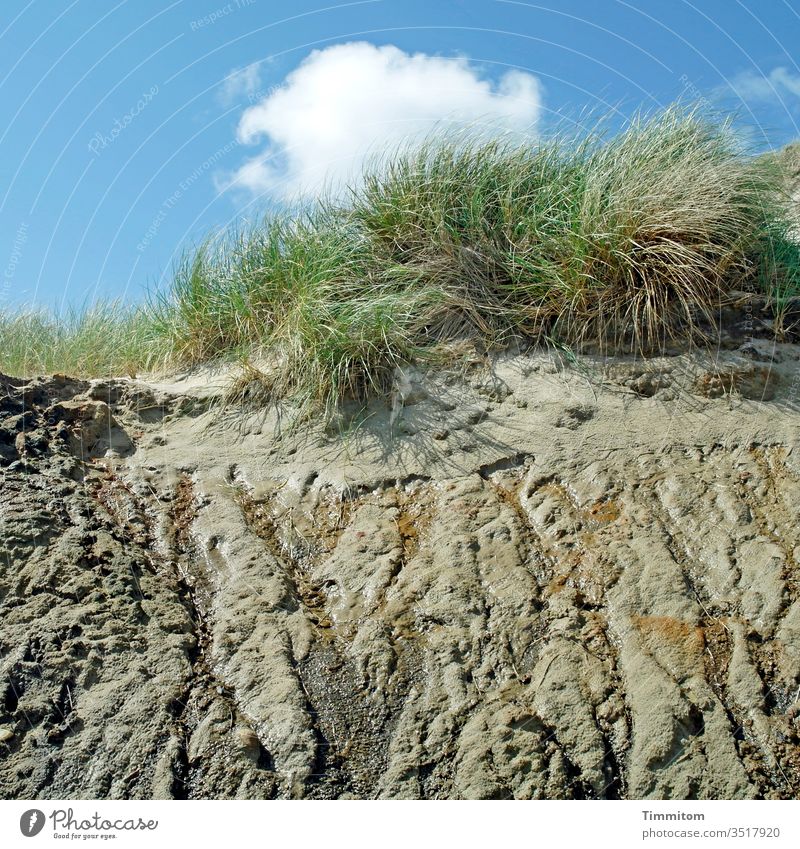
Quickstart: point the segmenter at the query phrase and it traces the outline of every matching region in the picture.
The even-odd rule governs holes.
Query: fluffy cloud
[[[540,113],[541,93],[537,77],[516,70],[508,71],[495,83],[485,78],[465,59],[409,54],[392,45],[379,47],[363,42],[352,42],[312,52],[282,85],[242,114],[238,127],[238,140],[244,144],[264,143],[264,147],[232,176],[231,184],[284,199],[317,193],[356,175],[364,159],[408,138],[423,136],[439,126],[466,125],[513,131],[531,131]]]
[[[730,80],[730,87],[738,98],[746,102],[767,102],[783,100],[787,95],[800,98],[800,75],[794,74],[784,67],[776,67],[767,74],[762,74],[752,70],[745,71]]]

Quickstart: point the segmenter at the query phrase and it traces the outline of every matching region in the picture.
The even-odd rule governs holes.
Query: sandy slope
[[[222,418],[212,406],[224,380],[208,375],[161,384],[122,380],[83,382],[57,377],[27,383],[2,378],[0,400],[0,795],[7,797],[736,797],[796,797],[800,790],[800,454],[800,347],[755,340],[740,350],[648,361],[584,359],[576,369],[545,353],[506,355],[463,376],[404,374],[390,407],[375,403],[363,417],[288,429],[276,413]]]

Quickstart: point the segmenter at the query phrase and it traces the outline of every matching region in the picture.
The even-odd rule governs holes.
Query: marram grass
[[[465,136],[432,138],[418,146],[401,149],[370,167],[345,201],[322,200],[300,213],[272,215],[259,225],[211,239],[180,261],[170,287],[135,309],[109,305],[55,319],[34,313],[0,316],[0,370],[16,374],[66,370],[82,376],[191,366],[221,359],[244,362],[242,389],[256,385],[265,398],[292,398],[303,406],[332,406],[340,400],[388,390],[396,365],[442,355],[448,344],[470,339],[490,348],[515,339],[655,351],[672,339],[695,340],[730,291],[765,293],[779,307],[800,292],[800,256],[780,157],[751,157],[741,150],[728,124],[677,106],[654,117],[636,119],[619,135],[540,139],[527,144]]]
[[[132,374],[165,358],[156,354],[163,341],[152,334],[150,317],[144,309],[112,302],[99,304],[87,309],[69,309],[58,315],[36,310],[23,310],[12,313],[0,312],[0,372],[18,376],[54,373],[67,373],[79,377],[87,377]]]

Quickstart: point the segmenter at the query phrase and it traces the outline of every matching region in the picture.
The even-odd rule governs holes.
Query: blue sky
[[[620,121],[638,107],[656,109],[678,98],[699,99],[716,108],[737,109],[744,130],[758,147],[778,146],[800,135],[800,71],[790,52],[800,41],[800,1],[792,0],[568,0],[540,4],[494,0],[379,0],[326,5],[320,0],[3,0],[0,22],[0,96],[5,120],[0,127],[0,309],[34,303],[53,307],[84,304],[97,297],[134,299],[163,284],[180,249],[241,218],[254,219],[271,205],[310,195],[357,170],[362,158],[441,123],[467,123],[534,134],[590,111],[614,111]]]

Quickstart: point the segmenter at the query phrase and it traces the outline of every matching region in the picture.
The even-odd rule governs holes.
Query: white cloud
[[[218,101],[225,106],[230,106],[244,97],[252,100],[258,91],[261,83],[259,69],[257,64],[252,64],[233,71],[221,82],[218,94]]]
[[[784,67],[776,67],[767,74],[762,74],[752,70],[745,71],[732,78],[729,83],[730,87],[739,98],[746,102],[771,102],[784,100],[786,96],[800,97],[800,75],[793,73]]]
[[[531,131],[541,109],[541,90],[536,76],[516,70],[506,72],[495,85],[465,59],[409,54],[392,45],[378,47],[365,42],[351,42],[312,52],[295,71],[289,74],[284,83],[242,114],[238,127],[238,140],[244,144],[266,143],[259,155],[251,158],[230,178],[230,185],[283,198],[312,194],[357,175],[364,158],[410,138],[422,136],[438,126],[467,125],[489,127],[496,130]]]

